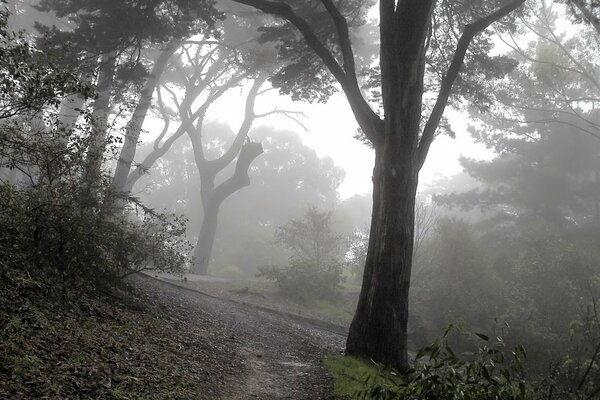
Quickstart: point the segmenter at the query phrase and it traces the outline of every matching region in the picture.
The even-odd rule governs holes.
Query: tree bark
[[[218,220],[218,216],[220,204],[208,204],[203,207],[204,211],[203,219],[199,235],[193,255],[193,261],[192,272],[201,275],[207,275],[209,263],[215,239]]]
[[[373,177],[373,210],[368,251],[359,302],[349,332],[345,350],[348,354],[371,359],[403,372],[408,366],[407,343],[407,333],[409,290],[413,252],[414,210],[418,178],[418,170],[413,163],[403,161],[390,147],[377,151]]]
[[[261,143],[250,142],[243,145],[239,153],[233,175],[227,180],[215,187],[214,181],[217,171],[213,174],[201,176],[202,194],[202,200],[204,212],[203,220],[192,262],[192,272],[203,275],[207,274],[209,264],[213,246],[215,240],[219,209],[223,201],[232,194],[245,187],[250,185],[250,179],[248,173],[251,164],[263,151]]]
[[[108,123],[108,116],[110,112],[110,99],[113,86],[116,61],[116,54],[110,53],[102,56],[99,67],[98,80],[96,87],[97,93],[97,97],[94,103],[92,117],[92,127],[86,162],[86,169],[85,182],[89,188],[97,184],[100,178],[103,158],[106,147]]]
[[[157,87],[170,58],[177,48],[176,43],[170,43],[166,49],[162,50],[159,56],[155,62],[151,73],[142,90],[138,104],[131,118],[128,122],[125,129],[125,137],[115,171],[112,184],[113,188],[119,192],[128,192],[127,181],[136,152],[141,129],[151,104],[153,95]]]

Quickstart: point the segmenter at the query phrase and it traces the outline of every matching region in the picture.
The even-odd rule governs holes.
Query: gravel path
[[[217,353],[205,372],[212,383],[219,382],[220,390],[216,393],[199,393],[199,399],[290,399],[333,399],[331,381],[321,363],[324,354],[342,350],[345,339],[343,335],[313,325],[307,322],[226,300],[213,298],[164,282],[142,275],[136,275],[131,278],[132,283],[169,307],[173,305],[179,309],[188,310],[193,321],[201,326],[213,340],[208,341]]]

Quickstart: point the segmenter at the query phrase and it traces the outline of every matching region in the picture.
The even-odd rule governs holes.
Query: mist
[[[596,304],[600,294],[600,96],[599,69],[600,17],[593,1],[479,0],[470,5],[452,1],[399,1],[185,0],[121,1],[12,0],[0,2],[0,362],[0,398],[213,399],[421,399],[594,399],[600,394],[600,321]]]

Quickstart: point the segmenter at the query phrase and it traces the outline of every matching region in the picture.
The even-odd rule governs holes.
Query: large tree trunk
[[[380,151],[376,156],[376,163],[373,174],[373,211],[371,223],[369,245],[360,297],[355,315],[350,328],[346,350],[348,354],[371,359],[402,371],[408,366],[407,345],[407,332],[409,289],[413,253],[414,209],[418,178],[418,170],[398,157],[394,157],[392,151]]]
[[[424,45],[433,2],[427,1],[405,0],[400,5],[412,11],[412,20],[401,23],[381,41],[382,88],[384,104],[384,120],[383,143],[376,145],[376,160],[373,175],[373,209],[368,251],[359,303],[349,333],[346,350],[348,354],[370,359],[403,372],[408,369],[407,329],[408,315],[408,303],[414,240],[414,210],[420,165],[418,151],[426,49]],[[400,14],[400,18],[406,18],[406,14]]]
[[[210,201],[204,208],[204,214],[200,232],[198,238],[197,244],[194,251],[193,258],[193,272],[197,274],[203,275],[207,274],[210,259],[215,239],[218,220],[219,204],[214,204]]]

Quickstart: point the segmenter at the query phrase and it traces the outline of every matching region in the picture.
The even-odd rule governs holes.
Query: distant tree
[[[482,187],[458,194],[438,197],[438,201],[461,206],[465,208],[476,206],[492,212],[499,221],[531,221],[539,219],[565,227],[600,224],[600,189],[598,181],[600,154],[600,116],[596,105],[600,98],[600,85],[597,79],[599,38],[589,26],[567,23],[562,6],[543,0],[528,3],[521,34],[535,39],[526,41],[507,37],[506,42],[512,49],[512,54],[520,63],[510,74],[510,78],[493,87],[489,93],[499,100],[485,116],[480,116],[481,123],[470,128],[475,138],[495,150],[499,155],[492,161],[461,160],[464,170],[481,183]],[[566,23],[570,32],[562,32]]]
[[[265,152],[253,162],[249,172],[252,185],[244,190],[235,193],[222,204],[219,219],[217,238],[213,250],[212,263],[216,267],[234,266],[248,274],[253,274],[258,266],[286,260],[286,256],[278,248],[273,246],[273,231],[289,219],[301,216],[305,211],[306,204],[314,204],[321,208],[333,208],[337,201],[337,190],[343,178],[343,170],[335,166],[330,158],[319,158],[315,151],[305,146],[298,134],[288,131],[277,131],[267,126],[258,126],[248,134],[254,141],[262,143]],[[196,182],[198,174],[190,142],[175,142],[170,151],[156,161],[155,165],[139,182],[136,191],[143,190],[139,195],[152,206],[160,209],[165,208],[186,214],[190,218],[189,231],[198,233],[203,219],[200,191]],[[215,159],[224,154],[235,140],[236,135],[228,126],[207,120],[203,125],[202,135],[206,159]],[[234,173],[233,162],[225,169],[214,183],[219,184],[223,178]],[[181,193],[176,198],[171,193]]]
[[[272,26],[265,28],[265,34],[278,34],[271,38],[280,40],[280,55],[291,62],[279,81],[284,92],[293,92],[299,97],[316,99],[315,92],[327,95],[333,90],[335,80],[341,86],[363,133],[375,149],[376,159],[373,175],[374,189],[373,215],[368,253],[360,300],[349,334],[346,351],[350,354],[374,360],[403,371],[408,370],[407,336],[408,300],[413,250],[414,209],[419,169],[423,164],[464,61],[473,68],[470,76],[459,79],[461,94],[466,95],[479,93],[468,89],[480,74],[483,65],[494,66],[488,77],[502,75],[510,63],[495,63],[485,54],[492,44],[482,32],[495,22],[501,20],[523,4],[525,0],[460,2],[421,0],[381,0],[379,4],[380,42],[379,66],[371,75],[378,90],[373,94],[380,95],[383,117],[373,110],[361,92],[350,32],[371,2],[335,2],[328,0],[306,2],[258,0],[234,0],[278,17]],[[437,99],[431,106],[429,118],[424,117],[422,107],[425,89],[431,89]],[[332,35],[324,37],[320,34],[324,26],[334,26]]]
[[[288,266],[282,268],[277,266],[271,267],[259,267],[260,275],[276,281],[284,294],[291,297],[296,297],[305,300],[310,297],[322,298],[334,295],[342,279],[342,269],[344,265],[344,252],[342,237],[332,230],[331,223],[332,212],[319,210],[311,206],[301,218],[292,219],[278,228],[275,236],[277,243],[291,251],[291,255]]]
[[[500,35],[499,37],[511,51],[510,55],[518,62],[518,66],[503,80],[491,87],[487,94],[497,101],[484,114],[473,112],[483,124],[474,124],[472,132],[476,138],[497,151],[506,151],[506,132],[510,131],[519,135],[528,135],[535,141],[537,129],[546,129],[542,125],[562,124],[571,128],[570,132],[592,136],[600,140],[600,119],[596,106],[600,98],[600,82],[597,78],[600,37],[590,26],[568,20],[565,8],[560,4],[546,0],[528,2],[525,15],[520,22],[519,35]]]

